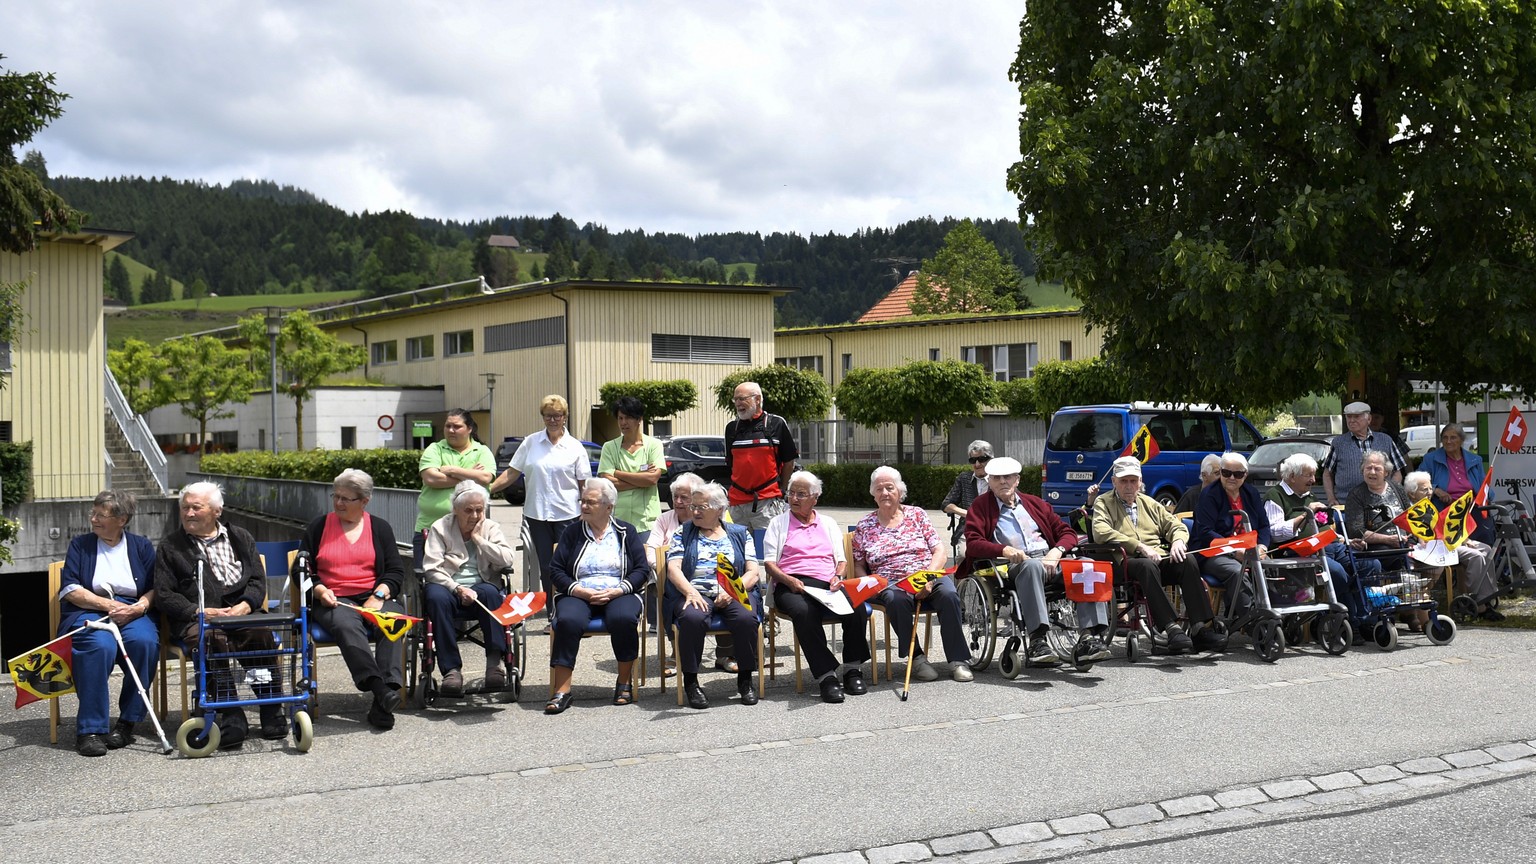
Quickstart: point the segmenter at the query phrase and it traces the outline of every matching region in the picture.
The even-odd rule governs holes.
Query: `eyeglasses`
[[[566,419],[567,414],[563,413],[548,413],[542,415],[545,421],[549,422],[562,420]]]
[[[1222,468],[1220,471],[1220,475],[1225,478],[1232,479],[1244,478],[1248,472],[1245,470],[1235,470]]]
[[[348,504],[354,504],[359,502],[363,499],[359,497],[350,497],[342,495],[339,493],[333,493],[331,497],[333,501]]]
[[[690,505],[687,509],[694,513],[705,513],[714,510],[715,508],[707,504],[696,504],[694,505]]]
[[[791,490],[787,496],[790,500],[795,500],[818,497],[820,493],[807,491],[805,492]]]
[[[985,456],[978,457],[971,457],[969,460],[970,464],[974,465],[981,464],[985,464],[990,461],[991,457]]]

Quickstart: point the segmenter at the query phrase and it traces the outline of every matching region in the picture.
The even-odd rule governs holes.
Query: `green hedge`
[[[869,476],[877,465],[866,463],[848,463],[836,465],[817,463],[808,465],[805,469],[817,475],[823,481],[824,491],[818,503],[825,506],[848,507],[874,507],[869,491]],[[908,486],[906,503],[937,510],[959,472],[971,470],[968,465],[922,465],[904,464],[895,466]],[[1023,466],[1020,490],[1039,496],[1041,489],[1040,466]]]
[[[421,484],[418,468],[421,450],[372,449],[368,450],[322,450],[273,453],[262,451],[248,451],[226,454],[206,454],[200,461],[201,470],[208,473],[281,479],[331,482],[343,469],[356,468],[369,474],[378,488],[419,489]]]
[[[14,507],[28,499],[31,494],[32,460],[32,443],[28,442],[0,443],[0,485],[3,485],[3,497],[0,502],[5,507]]]

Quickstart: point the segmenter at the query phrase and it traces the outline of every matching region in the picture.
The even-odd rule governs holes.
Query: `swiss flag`
[[[1232,536],[1213,539],[1211,546],[1205,549],[1197,550],[1202,556],[1211,557],[1222,554],[1256,548],[1258,535],[1256,531],[1251,531]]]
[[[945,575],[945,571],[929,570],[921,570],[910,575],[898,583],[898,587],[907,592],[914,595],[926,588],[931,581],[941,578]]]
[[[1337,532],[1331,528],[1307,537],[1297,539],[1277,547],[1276,551],[1289,550],[1300,557],[1304,557],[1316,554],[1337,540]]]
[[[545,592],[510,593],[501,605],[491,615],[505,626],[512,627],[544,608],[546,601]]]
[[[857,607],[868,601],[877,594],[888,586],[888,580],[878,575],[868,575],[858,579],[845,579],[840,584],[841,588],[847,597],[851,605]]]
[[[1488,492],[1491,479],[1491,470],[1489,470],[1482,481],[1479,488],[1476,493],[1474,504],[1479,507],[1483,507],[1487,505],[1488,501]]]
[[[1503,449],[1510,452],[1518,451],[1522,447],[1527,435],[1528,429],[1524,421],[1523,415],[1518,407],[1512,405],[1500,445]]]
[[[1113,576],[1111,563],[1087,559],[1064,559],[1059,562],[1067,598],[1075,602],[1105,602],[1112,599]]]

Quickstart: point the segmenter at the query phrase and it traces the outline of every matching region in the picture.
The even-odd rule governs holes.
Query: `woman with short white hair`
[[[507,673],[503,662],[507,649],[505,627],[487,611],[499,608],[506,596],[498,585],[500,572],[512,569],[516,553],[498,523],[488,518],[488,492],[474,480],[464,480],[455,486],[451,498],[451,511],[427,528],[423,565],[426,582],[423,588],[425,613],[432,623],[437,667],[442,673],[441,694],[450,697],[462,696],[465,684],[455,622],[462,617],[478,619],[485,639],[486,667],[483,690],[500,690],[507,686]]]

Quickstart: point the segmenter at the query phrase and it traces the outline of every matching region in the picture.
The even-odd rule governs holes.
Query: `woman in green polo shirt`
[[[622,396],[614,403],[613,411],[621,431],[620,437],[606,442],[602,448],[598,469],[599,476],[612,481],[618,491],[618,499],[613,515],[615,519],[632,524],[643,533],[648,533],[660,513],[658,482],[666,467],[662,444],[657,438],[643,433],[645,406],[641,400],[632,396]]]

